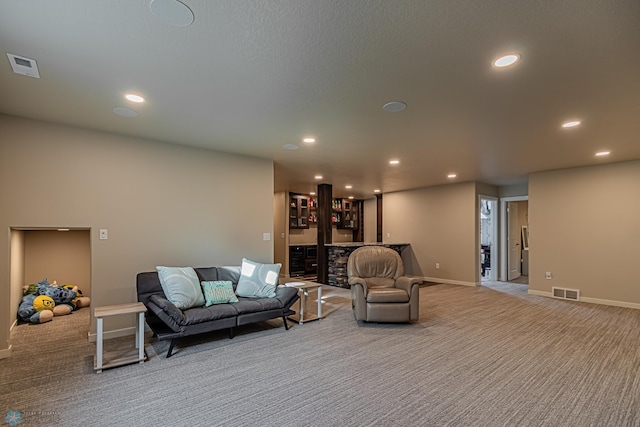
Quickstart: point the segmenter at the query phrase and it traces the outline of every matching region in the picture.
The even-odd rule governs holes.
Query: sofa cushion
[[[240,278],[241,272],[241,266],[222,266],[217,268],[217,274],[218,276],[216,280],[232,281],[235,292],[237,285]]]
[[[366,299],[368,303],[405,303],[409,301],[409,296],[405,290],[394,288],[387,288],[383,287],[381,288],[377,288],[369,289],[367,295]]]
[[[176,307],[182,310],[196,306],[200,306],[204,305],[205,301],[201,288],[199,279],[193,268],[189,267],[179,268],[181,267],[172,267],[156,266],[158,272],[159,280],[165,295]]]
[[[275,297],[275,292],[278,282],[281,263],[273,264],[262,264],[243,258],[241,272],[236,290],[236,295],[244,297],[262,297],[271,298]]]
[[[368,288],[389,287],[394,287],[395,285],[395,280],[393,279],[381,277],[368,277],[364,279],[366,283]]]
[[[218,276],[217,267],[198,267],[194,269],[201,283],[203,281],[228,280],[226,279],[219,279]]]
[[[205,322],[227,318],[236,317],[238,313],[236,309],[230,304],[220,304],[207,307],[196,307],[183,311],[184,317],[183,325],[193,325]]]
[[[239,315],[258,312],[264,311],[282,309],[282,304],[279,299],[273,298],[239,298],[239,302],[233,303],[231,304],[236,310]]]
[[[202,281],[201,284],[204,294],[206,307],[216,304],[222,304],[224,303],[239,302],[234,292],[231,281]]]

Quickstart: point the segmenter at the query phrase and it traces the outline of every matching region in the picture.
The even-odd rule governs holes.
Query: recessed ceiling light
[[[447,175],[447,178],[451,178],[450,179],[458,177],[457,176],[457,174],[453,173],[451,173]]]
[[[314,177],[316,180],[323,179],[323,176],[321,175],[317,175]]]
[[[397,160],[393,159],[395,160],[390,160],[389,163],[391,165],[398,165],[400,163],[399,160]]]
[[[345,185],[346,190],[347,189],[351,189],[352,187],[352,185]]]
[[[308,193],[311,195],[315,195],[317,193],[313,192]]]
[[[315,138],[311,137],[305,137],[303,140],[303,142],[308,143],[314,143],[316,141]]]
[[[153,14],[163,21],[173,26],[180,27],[185,27],[191,25],[194,20],[194,15],[191,9],[183,3],[176,0],[152,0],[149,6]]]
[[[71,230],[68,228],[58,228],[57,231],[62,232],[67,232]]]
[[[383,110],[387,112],[395,113],[396,112],[400,112],[406,109],[407,108],[407,104],[403,102],[397,101],[393,101],[387,103],[383,105]]]
[[[381,190],[379,189],[374,189],[374,193],[380,193]]]
[[[135,94],[126,94],[125,97],[128,100],[132,102],[139,103],[141,103],[145,101],[145,100],[142,96]]]
[[[131,118],[139,116],[137,112],[131,109],[122,107],[117,107],[113,109],[114,114],[124,117],[125,117]]]
[[[286,144],[282,147],[287,150],[297,150],[299,147],[297,145],[293,144]]]
[[[601,152],[597,152],[596,151],[595,156],[606,156],[610,154],[610,152],[608,151],[599,151]]]
[[[349,196],[348,199],[354,199],[354,196]]]
[[[577,120],[572,120],[574,121],[568,121],[562,124],[562,127],[565,128],[570,128],[578,126],[581,124],[581,121]]]
[[[509,66],[513,64],[519,60],[520,58],[519,54],[511,54],[500,57],[493,62],[493,66],[500,68]]]

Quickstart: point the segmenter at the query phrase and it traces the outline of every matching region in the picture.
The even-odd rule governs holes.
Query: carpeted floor
[[[332,310],[325,319],[300,325],[292,323],[289,332],[276,320],[240,328],[232,341],[225,330],[183,342],[172,359],[163,358],[169,343],[147,339],[148,362],[93,373],[94,345],[86,341],[90,310],[83,310],[42,325],[18,325],[12,332],[13,356],[0,361],[0,412],[19,411],[23,426],[49,425],[72,426],[448,426],[640,426],[640,311],[572,302],[527,295],[527,285],[492,282],[476,288],[441,284],[421,288],[421,320],[413,324],[357,324],[352,317],[349,291],[325,286],[326,307]],[[133,344],[133,337],[111,340],[110,345]]]

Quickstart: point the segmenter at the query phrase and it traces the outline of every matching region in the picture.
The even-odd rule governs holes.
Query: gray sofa
[[[143,303],[147,308],[146,321],[158,340],[171,340],[166,357],[171,357],[177,339],[188,336],[229,328],[229,337],[233,339],[235,327],[276,318],[282,318],[286,329],[289,330],[286,317],[296,313],[290,309],[299,298],[296,288],[280,286],[276,289],[276,296],[272,298],[250,298],[238,297],[239,302],[235,303],[216,304],[209,306],[194,307],[186,310],[180,310],[166,298],[159,280],[158,273],[154,271],[138,273],[136,282],[138,301]],[[219,267],[193,268],[201,281],[211,281],[218,280],[231,281],[235,290],[240,274],[240,266],[235,267]]]

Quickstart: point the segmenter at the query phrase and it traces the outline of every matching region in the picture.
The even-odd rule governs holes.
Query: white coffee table
[[[301,325],[304,323],[309,321],[322,319],[322,284],[312,282],[298,281],[296,282],[289,282],[284,284],[284,286],[293,287],[297,288],[301,296],[299,315],[295,318],[294,316],[290,316],[291,320],[297,321]],[[309,291],[312,291],[317,289],[317,315],[313,316],[307,316],[305,319],[305,311],[307,300],[309,295]]]

